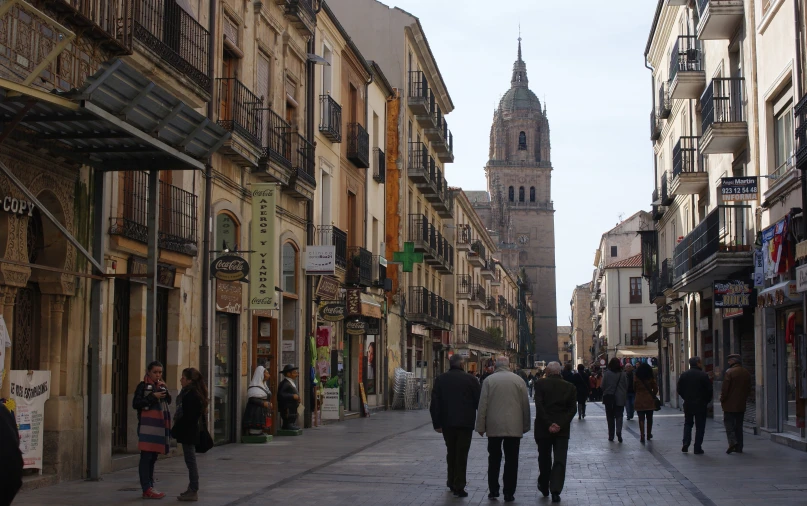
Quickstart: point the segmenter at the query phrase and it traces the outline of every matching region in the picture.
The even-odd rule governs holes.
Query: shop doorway
[[[40,353],[40,304],[41,296],[38,285],[30,282],[26,287],[19,288],[15,299],[13,340],[12,345],[12,370],[38,370],[40,366],[39,357]]]
[[[128,281],[117,279],[114,284],[113,331],[112,342],[112,452],[125,452],[127,447],[127,423],[129,411],[128,400],[128,358],[129,336],[130,302],[130,285]]]
[[[358,386],[361,379],[360,372],[361,338],[364,336],[352,335],[348,335],[345,342],[349,342],[348,348],[349,352],[347,360],[347,369],[346,378],[348,378],[347,390],[349,402],[348,409],[351,412],[361,412],[361,400]]]
[[[213,406],[214,422],[213,440],[215,444],[225,444],[233,441],[235,434],[234,421],[236,417],[235,395],[234,390],[236,379],[235,347],[238,342],[237,328],[238,316],[226,313],[216,313],[216,319],[214,350],[214,402]]]
[[[801,359],[799,345],[804,344],[803,339],[799,337],[803,333],[804,323],[802,308],[789,308],[777,312],[777,340],[778,362],[784,366],[778,368],[779,376],[781,408],[780,412],[784,431],[800,435],[804,425],[804,403],[802,399],[804,393],[801,377],[801,371],[805,365]]]

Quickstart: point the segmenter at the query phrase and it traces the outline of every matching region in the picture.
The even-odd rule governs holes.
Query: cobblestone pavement
[[[301,438],[281,438],[267,445],[227,445],[199,457],[201,480],[200,504],[211,505],[319,504],[326,505],[457,505],[497,504],[487,499],[487,465],[486,442],[476,434],[469,459],[468,499],[454,498],[445,487],[444,446],[441,436],[431,429],[427,411],[378,413],[369,419],[355,420],[306,431]],[[656,415],[653,441],[640,445],[637,420],[625,421],[624,443],[608,442],[604,412],[600,404],[589,405],[587,419],[573,423],[566,484],[561,504],[754,506],[807,505],[807,454],[773,443],[762,437],[747,434],[744,455],[725,455],[725,435],[719,423],[708,420],[704,455],[684,454],[680,452],[683,417],[677,410],[665,409]],[[21,493],[14,505],[140,504],[136,468],[106,475],[101,482],[74,482]],[[537,452],[531,432],[522,441],[516,504],[550,504],[537,491]],[[159,461],[157,466],[158,488],[169,494],[168,501],[186,487],[187,477],[181,457]]]

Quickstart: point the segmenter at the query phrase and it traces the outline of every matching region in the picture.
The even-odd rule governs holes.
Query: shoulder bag
[[[654,404],[654,411],[660,411],[661,409],[662,404],[660,400],[657,395],[653,395],[651,390],[645,380],[640,380],[643,385],[647,391],[647,392],[653,396]]]
[[[206,415],[207,414],[203,414],[199,419],[198,425],[199,431],[199,444],[195,448],[197,453],[205,453],[211,449],[214,445],[213,440],[207,428]]]

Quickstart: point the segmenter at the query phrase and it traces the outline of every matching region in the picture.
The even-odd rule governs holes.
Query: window
[[[227,213],[219,213],[216,218],[216,249],[235,251],[239,250],[239,225],[231,215]]]
[[[281,287],[284,293],[289,294],[297,294],[296,278],[297,262],[297,251],[293,244],[286,242],[282,248],[282,285]]]
[[[611,246],[610,249],[610,256],[613,257],[617,257],[618,255],[618,247],[616,246]]]
[[[534,186],[532,187],[530,187],[530,202],[535,202],[536,200],[536,191]]]
[[[774,148],[776,173],[778,177],[787,170],[787,162],[793,151],[793,118],[791,105],[790,103],[775,117],[774,130],[774,140],[775,144]]]
[[[645,344],[642,342],[643,338],[643,321],[640,319],[633,319],[629,321],[631,326],[630,345],[640,345]]]
[[[630,291],[629,304],[642,304],[642,277],[630,277]]]
[[[322,66],[323,70],[323,76],[322,89],[323,93],[328,95],[332,94],[332,64],[333,54],[331,49],[327,45],[323,45],[323,59],[328,63]]]
[[[523,186],[519,188],[519,202],[524,202],[525,200],[525,189]]]
[[[515,201],[514,200],[514,187],[512,186],[510,186],[508,190],[509,200],[511,202]]]
[[[519,140],[518,149],[521,150],[526,150],[527,146],[526,135],[524,131],[519,132]]]

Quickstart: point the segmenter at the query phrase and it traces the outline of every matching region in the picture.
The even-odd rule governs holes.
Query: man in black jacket
[[[450,370],[435,379],[431,397],[430,412],[435,432],[442,433],[447,449],[447,487],[458,497],[467,497],[469,493],[465,492],[467,462],[481,391],[480,382],[463,371],[464,358],[455,353],[450,359]]]
[[[693,423],[696,430],[694,454],[703,454],[702,444],[704,437],[708,403],[713,399],[713,389],[711,381],[708,376],[702,369],[702,363],[700,357],[693,357],[689,360],[690,370],[683,373],[678,380],[677,389],[678,394],[684,401],[684,409],[685,419],[682,452],[687,453],[692,437]]]
[[[10,505],[22,485],[23,465],[22,453],[19,448],[19,437],[16,420],[13,414],[4,404],[5,399],[0,399],[0,505]]]

